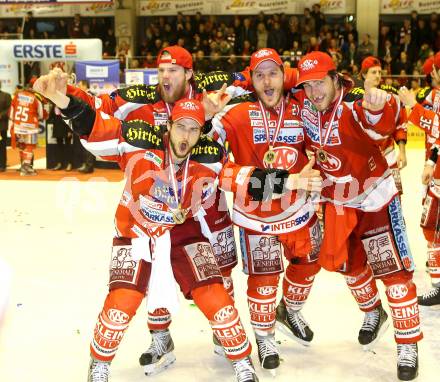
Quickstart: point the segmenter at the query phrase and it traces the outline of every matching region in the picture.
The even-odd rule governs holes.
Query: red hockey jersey
[[[276,235],[291,232],[304,227],[314,214],[314,209],[310,201],[306,199],[303,193],[301,198],[294,192],[288,193],[280,199],[270,200],[266,202],[259,202],[251,200],[247,194],[247,177],[256,168],[273,168],[287,170],[292,173],[298,173],[308,162],[305,150],[304,132],[299,114],[299,104],[289,98],[285,103],[285,112],[280,124],[278,135],[277,128],[279,114],[272,109],[260,109],[259,103],[254,95],[250,95],[240,103],[230,104],[212,120],[213,129],[212,134],[225,144],[235,160],[227,163],[224,173],[230,173],[232,181],[225,182],[222,178],[221,187],[226,190],[234,192],[234,198],[232,219],[235,224],[251,230]],[[276,155],[274,163],[268,163],[263,159],[269,148],[269,143],[273,144],[273,150]],[[266,113],[270,142],[267,137],[262,112]]]
[[[44,113],[42,104],[38,99],[35,93],[27,90],[21,90],[16,92],[12,100],[10,110],[10,119],[11,123],[10,125],[15,134],[36,134],[39,130],[39,120],[43,119]]]
[[[209,138],[203,136],[193,149],[188,164],[187,176],[185,177],[185,165],[178,167],[174,165],[170,166],[168,152],[168,136],[164,127],[154,126],[146,122],[138,120],[127,122],[122,122],[102,112],[97,112],[92,132],[87,136],[82,138],[82,142],[87,150],[108,160],[117,161],[121,167],[126,169],[127,181],[116,212],[115,225],[119,236],[131,238],[146,236],[159,236],[176,224],[173,219],[173,210],[177,209],[176,192],[180,195],[181,206],[189,218],[194,217],[203,203],[209,203],[215,193],[218,176],[226,159],[223,148],[216,142]],[[178,186],[178,191],[174,189],[169,171],[174,171]],[[186,187],[182,184],[186,177]],[[182,193],[185,188],[185,192],[182,199]]]
[[[390,94],[381,114],[373,114],[366,111],[362,108],[362,96],[355,98],[346,95],[347,89],[344,89],[343,99],[336,107],[332,124],[328,127],[334,105],[325,112],[318,112],[302,90],[295,91],[294,96],[301,104],[301,116],[304,126],[307,148],[319,153],[321,138],[327,158],[321,162],[317,154],[317,164],[321,171],[324,180],[321,198],[337,205],[369,211],[379,210],[388,203],[397,192],[391,172],[377,144],[391,134],[395,128],[395,100]],[[323,137],[328,132],[326,143]],[[322,128],[322,133],[320,138],[320,124]]]

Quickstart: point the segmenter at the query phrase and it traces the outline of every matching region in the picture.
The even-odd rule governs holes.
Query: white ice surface
[[[97,316],[102,306],[106,293],[111,240],[113,233],[113,217],[123,184],[103,182],[74,182],[2,181],[0,185],[0,301],[8,293],[7,280],[11,277],[9,303],[0,331],[0,382],[85,382],[89,357],[89,344]],[[312,346],[306,349],[278,333],[282,362],[275,378],[257,366],[260,381],[337,382],[396,381],[396,350],[391,327],[377,345],[374,352],[363,352],[357,341],[357,334],[363,318],[341,276],[323,271],[317,277],[308,302],[303,311],[315,334]],[[145,303],[142,305],[129,328],[112,365],[111,382],[166,381],[234,381],[233,371],[227,361],[213,354],[210,328],[201,313],[187,301],[182,300],[181,310],[174,318],[171,328],[176,348],[177,361],[165,373],[147,378],[138,364],[138,356],[149,346],[150,338],[147,331]],[[403,171],[404,191],[403,204],[413,253],[418,267],[414,275],[421,293],[431,288],[424,264],[426,256],[425,243],[419,225],[421,208],[420,175],[423,158],[422,150],[408,150],[409,166]],[[417,381],[432,382],[440,379],[440,310],[422,308],[421,313],[425,338],[420,344],[420,375]],[[245,297],[246,281],[238,266],[233,272],[238,308],[252,340]],[[254,346],[253,358],[256,365],[257,358]],[[379,286],[384,299],[383,287]]]

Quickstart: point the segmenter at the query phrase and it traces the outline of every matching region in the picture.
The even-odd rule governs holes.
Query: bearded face
[[[158,72],[159,90],[161,97],[165,102],[170,103],[174,103],[180,99],[184,96],[188,86],[189,86],[187,77],[188,75],[184,68],[178,65],[173,64],[169,63],[163,63],[159,65]]]
[[[283,72],[278,64],[271,60],[267,60],[260,63],[252,73],[252,83],[258,97],[266,108],[272,108],[278,105],[283,94],[283,86],[284,76]]]

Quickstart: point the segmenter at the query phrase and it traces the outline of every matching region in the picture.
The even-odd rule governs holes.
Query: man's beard
[[[170,93],[165,91],[162,84],[159,84],[159,90],[162,100],[166,102],[167,103],[174,103],[183,97],[185,93],[186,88],[185,83],[186,85],[186,81],[184,78],[183,81],[179,84],[173,84],[174,91],[173,91],[171,95]]]
[[[183,156],[179,155],[175,145],[173,141],[172,143],[171,139],[170,142],[171,150],[172,150],[175,157],[179,159],[183,159],[187,158],[187,157],[190,153],[192,149],[192,148],[189,147],[189,144],[186,145],[188,145],[188,149],[184,155]]]
[[[270,105],[266,104],[266,103],[262,97],[262,95],[266,97],[268,97],[264,94],[264,90],[262,91],[256,91],[258,99],[262,102],[265,108],[272,108],[276,107],[279,103],[282,97],[282,91],[280,91],[276,100],[274,104],[272,105]]]

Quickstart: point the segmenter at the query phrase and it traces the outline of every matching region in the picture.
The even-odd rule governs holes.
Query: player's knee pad
[[[92,354],[94,358],[105,361],[111,361],[114,357],[125,332],[130,322],[143,298],[143,294],[137,291],[128,289],[116,289],[109,292],[107,296],[102,310],[98,317],[92,342],[90,348]]]
[[[226,315],[226,311],[234,309],[234,302],[228,294],[222,284],[210,284],[200,287],[196,288],[192,290],[192,295],[194,302],[199,308],[209,321],[215,321],[216,314],[220,316],[223,313],[219,313],[223,308]]]
[[[394,328],[395,339],[397,343],[413,343],[422,339],[423,335],[421,331],[419,311],[417,300],[417,294],[416,287],[411,278],[409,272],[399,272],[388,279],[384,278],[383,280],[386,286],[386,293],[392,317]]]
[[[248,303],[249,307],[251,324],[255,332],[264,335],[269,332],[273,332],[275,323],[276,296],[279,278],[279,275],[252,275],[248,277]]]
[[[223,279],[223,285],[226,291],[231,297],[233,300],[234,298],[234,287],[233,280],[231,276],[232,270],[230,267],[229,269],[221,270],[222,275]]]
[[[370,267],[367,263],[362,270],[355,272],[351,272],[350,275],[344,275],[345,280],[347,285],[356,301],[361,311],[366,312],[371,311],[381,304],[380,297],[374,277]]]

